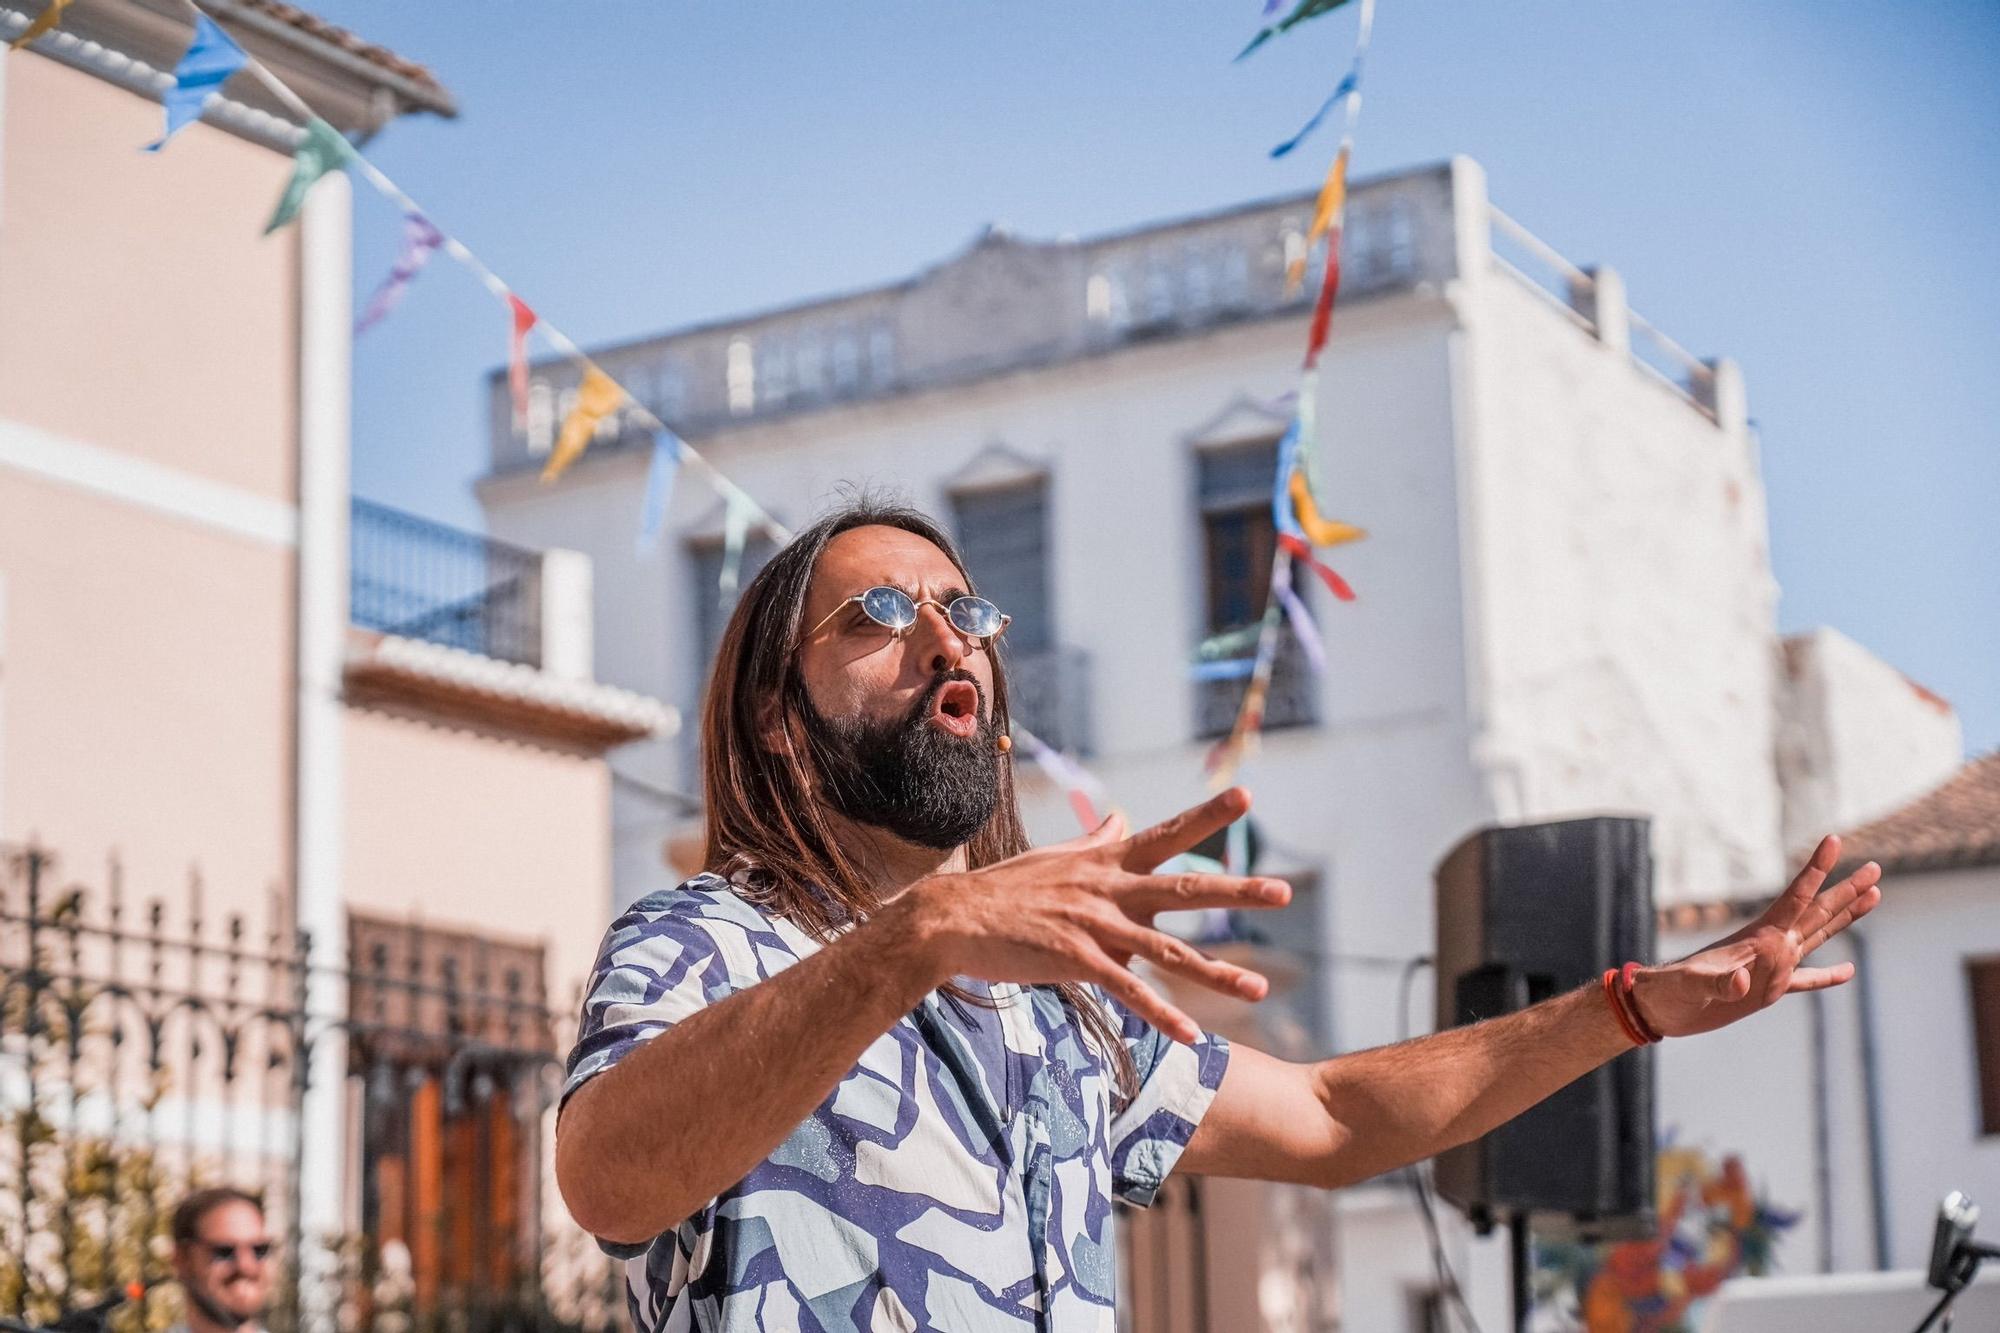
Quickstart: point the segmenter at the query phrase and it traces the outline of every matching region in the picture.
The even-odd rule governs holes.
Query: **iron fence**
[[[189,882],[183,919],[170,922],[163,901],[131,902],[115,862],[100,893],[61,878],[47,851],[0,847],[0,1182],[0,1308],[0,1314],[45,1323],[134,1281],[162,1282],[170,1276],[169,1216],[176,1199],[203,1185],[228,1184],[260,1196],[281,1255],[268,1326],[276,1333],[484,1333],[610,1329],[622,1307],[608,1264],[567,1221],[545,1226],[543,1123],[560,1081],[558,1018],[548,1009],[539,948],[382,919],[353,918],[343,967],[313,964],[311,937],[290,922],[282,895],[270,894],[265,928],[253,932],[242,911],[209,921],[199,880]],[[341,1098],[354,1114],[338,1165],[343,1195],[360,1203],[337,1234],[308,1234],[302,1220],[305,1113],[315,1055],[331,1042],[347,1051]],[[177,1317],[178,1295],[167,1282],[113,1317],[114,1333],[163,1329]],[[328,990],[345,998],[338,1012],[316,1011],[308,999]]]
[[[358,498],[351,505],[350,620],[358,626],[468,650],[499,660],[540,666],[542,651],[542,555]]]

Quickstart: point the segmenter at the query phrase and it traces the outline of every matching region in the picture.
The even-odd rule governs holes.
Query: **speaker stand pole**
[[[1529,1219],[1525,1213],[1516,1212],[1510,1215],[1508,1226],[1510,1238],[1513,1327],[1515,1333],[1528,1333],[1533,1299]]]

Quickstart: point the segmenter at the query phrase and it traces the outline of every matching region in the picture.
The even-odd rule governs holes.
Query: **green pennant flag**
[[[1264,27],[1235,59],[1240,60],[1252,53],[1275,35],[1288,31],[1298,24],[1331,12],[1345,5],[1350,0],[1300,0],[1294,10],[1280,22]]]
[[[306,125],[304,138],[295,153],[293,173],[263,234],[268,235],[293,221],[312,186],[331,170],[345,167],[353,155],[353,148],[340,133],[322,119],[314,117]]]

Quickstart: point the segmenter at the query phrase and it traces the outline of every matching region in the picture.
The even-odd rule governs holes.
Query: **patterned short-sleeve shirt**
[[[624,1262],[628,1300],[638,1333],[735,1330],[1111,1330],[1115,1289],[1112,1199],[1150,1204],[1210,1104],[1228,1061],[1228,1043],[1216,1036],[1179,1046],[1105,996],[1140,1080],[1130,1103],[1114,1105],[1114,1069],[1060,997],[1046,989],[972,983],[965,988],[997,1003],[990,1009],[935,992],[874,1043],[807,1121],[743,1179],[650,1244],[601,1246]],[[792,965],[819,947],[808,935],[739,896],[724,879],[705,875],[640,900],[610,926],[585,1000],[578,1043],[570,1055],[563,1098],[658,1034],[703,1008]]]

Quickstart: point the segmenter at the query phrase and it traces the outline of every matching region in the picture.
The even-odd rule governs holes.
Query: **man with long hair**
[[[559,1112],[557,1180],[575,1219],[626,1265],[628,1295],[639,1333],[689,1329],[1110,1329],[1114,1288],[1111,1200],[1148,1204],[1171,1169],[1333,1187],[1373,1176],[1481,1135],[1637,1043],[1716,1029],[1794,992],[1841,984],[1853,967],[1803,968],[1801,959],[1880,901],[1873,864],[1820,893],[1839,846],[1827,838],[1784,895],[1746,929],[1678,963],[1640,968],[1494,1021],[1312,1064],[1287,1063],[1204,1032],[1131,968],[1135,962],[1231,996],[1259,1000],[1267,982],[1154,928],[1163,909],[1277,907],[1289,898],[1283,881],[1157,870],[1248,811],[1239,788],[1131,836],[1114,817],[1080,839],[1031,850],[1017,811],[1010,766],[1006,682],[993,646],[1007,618],[982,598],[943,531],[914,510],[862,502],[815,523],[775,556],[748,586],[724,633],[704,705],[702,733],[707,836],[704,874],[638,902],[609,928],[587,996]]]

